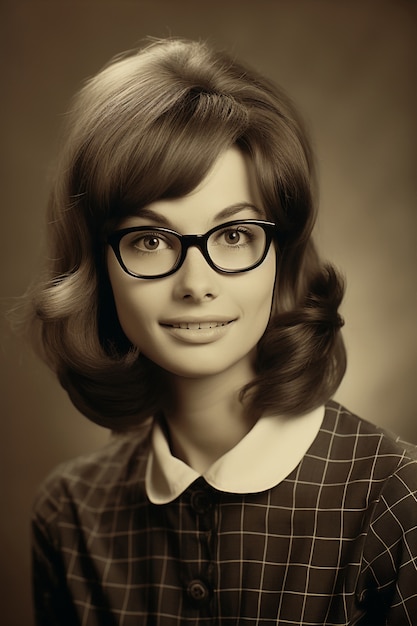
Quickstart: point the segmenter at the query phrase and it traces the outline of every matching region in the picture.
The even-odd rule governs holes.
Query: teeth
[[[178,324],[173,324],[173,327],[176,328],[192,330],[207,329],[223,326],[227,325],[228,322],[202,322],[200,323],[196,322],[192,322],[188,323],[183,322]]]

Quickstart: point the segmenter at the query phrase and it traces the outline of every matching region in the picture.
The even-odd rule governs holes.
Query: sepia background
[[[416,396],[416,121],[416,3],[412,0],[67,0],[3,0],[0,5],[1,87],[1,203],[0,214],[1,378],[0,462],[1,510],[0,622],[6,626],[30,626],[29,537],[30,507],[37,485],[57,463],[102,445],[109,434],[77,413],[46,367],[11,333],[3,316],[12,298],[20,296],[36,272],[40,253],[49,176],[54,164],[63,117],[73,93],[114,54],[141,45],[146,36],[162,37],[167,35],[208,39],[213,45],[226,49],[281,84],[292,96],[308,122],[317,153],[321,187],[321,214],[315,234],[324,256],[332,260],[345,274],[348,286],[343,309],[349,366],[337,398],[358,414],[417,443]]]

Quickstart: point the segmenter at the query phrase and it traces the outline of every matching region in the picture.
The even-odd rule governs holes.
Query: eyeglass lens
[[[181,238],[175,234],[158,228],[127,233],[121,238],[119,247],[122,260],[129,271],[142,276],[155,276],[169,272],[174,268],[181,255]],[[261,225],[242,223],[219,228],[210,234],[207,240],[207,251],[210,258],[216,267],[228,271],[236,271],[248,269],[259,261],[264,253],[266,242],[266,234]]]

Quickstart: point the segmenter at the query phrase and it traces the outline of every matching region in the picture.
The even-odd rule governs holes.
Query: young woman
[[[79,411],[115,432],[105,449],[59,467],[43,484],[33,510],[33,562],[37,625],[103,625],[256,624],[384,624],[401,625],[417,623],[417,466],[415,449],[355,416],[330,399],[344,375],[345,361],[338,311],[343,289],[334,269],[321,263],[310,236],[315,218],[315,181],[312,155],[305,131],[290,101],[270,81],[201,43],[165,40],[114,61],[86,84],[74,102],[49,209],[50,266],[30,294],[31,328],[44,355]]]

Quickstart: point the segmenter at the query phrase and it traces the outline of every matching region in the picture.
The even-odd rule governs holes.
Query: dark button
[[[193,580],[188,584],[187,591],[188,596],[197,604],[204,604],[208,600],[209,596],[209,590],[206,584],[203,581],[195,579],[197,580]]]
[[[199,514],[205,514],[210,510],[212,506],[212,502],[209,493],[203,490],[199,490],[192,493],[191,498],[191,505],[194,511]]]

